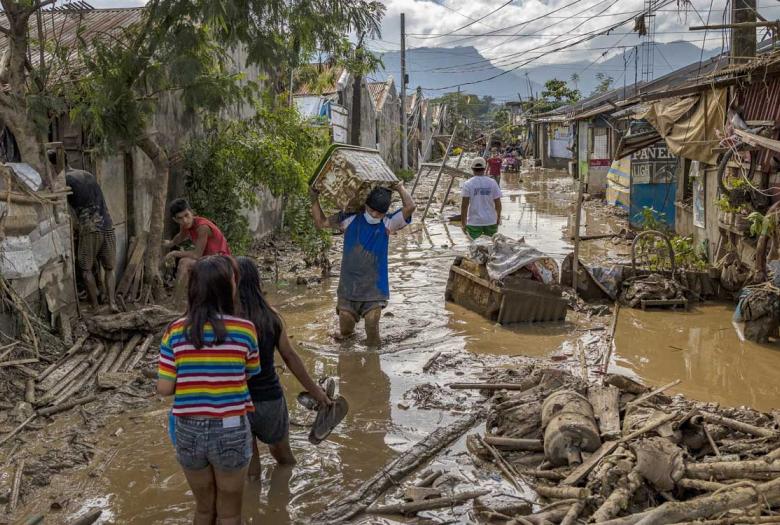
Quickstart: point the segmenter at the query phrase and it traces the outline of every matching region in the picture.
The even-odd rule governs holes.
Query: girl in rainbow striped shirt
[[[173,322],[163,335],[160,351],[157,391],[162,395],[174,395],[173,410],[176,455],[196,499],[195,524],[210,524],[216,521],[222,524],[240,524],[244,480],[251,455],[251,433],[246,414],[254,410],[246,380],[260,371],[257,336],[254,325],[249,321],[236,317],[238,267],[233,259],[225,256],[208,256],[197,261],[192,270],[188,288],[188,309],[186,317]]]

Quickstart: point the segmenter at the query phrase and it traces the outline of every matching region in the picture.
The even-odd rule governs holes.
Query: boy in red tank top
[[[227,241],[220,229],[213,223],[207,219],[195,215],[186,199],[177,198],[169,205],[169,210],[173,219],[180,227],[179,233],[170,240],[163,243],[164,248],[171,248],[177,246],[187,240],[191,240],[195,247],[191,250],[173,250],[166,255],[166,260],[178,259],[177,278],[175,296],[177,303],[185,298],[191,269],[195,262],[202,257],[213,255],[231,255]]]

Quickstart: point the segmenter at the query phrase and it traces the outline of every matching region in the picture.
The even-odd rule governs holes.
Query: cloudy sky
[[[590,60],[597,63],[641,42],[641,38],[633,31],[633,18],[642,12],[648,0],[466,0],[383,0],[387,8],[381,39],[370,41],[370,47],[377,52],[399,50],[400,32],[400,13],[406,13],[407,47],[437,47],[445,54],[448,47],[473,46],[494,65],[502,69],[520,68],[532,58],[534,65]],[[723,22],[726,0],[651,0],[657,7],[655,19],[655,42],[686,40],[709,49],[718,49],[728,45],[723,31],[688,31],[688,26]],[[776,0],[758,0],[758,12],[769,20],[780,19],[780,3]],[[145,0],[89,0],[96,7],[114,7],[142,5]],[[627,21],[606,35],[595,35],[622,21]],[[671,66],[684,66],[674,62],[674,57],[665,57]],[[474,64],[470,67],[477,72],[484,64]]]

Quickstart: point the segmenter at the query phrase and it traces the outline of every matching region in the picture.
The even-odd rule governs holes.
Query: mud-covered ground
[[[291,414],[291,442],[299,463],[292,469],[273,468],[272,458],[264,451],[262,482],[246,484],[244,513],[247,523],[302,523],[357,486],[425,436],[485,403],[478,391],[450,390],[448,383],[479,380],[499,367],[514,368],[532,359],[544,359],[557,366],[580,370],[579,348],[583,348],[587,365],[592,368],[603,356],[603,338],[611,316],[571,311],[565,322],[541,325],[501,327],[443,299],[452,258],[467,251],[467,242],[459,227],[446,219],[459,211],[448,205],[440,215],[441,191],[424,226],[419,220],[430,185],[421,184],[416,193],[420,210],[414,223],[391,239],[390,266],[391,299],[382,321],[382,348],[377,351],[365,348],[362,326],[354,339],[336,343],[335,294],[339,264],[338,238],[332,251],[333,277],[320,279],[318,268],[306,267],[299,255],[282,242],[256,255],[268,280],[270,300],[279,307],[300,353],[312,373],[337,377],[339,391],[350,403],[350,413],[327,441],[314,448],[307,439],[311,415],[293,401],[300,387],[289,372],[281,373]],[[55,422],[22,434],[0,448],[0,506],[6,501],[18,459],[26,459],[19,508],[7,521],[38,513],[46,514],[48,523],[66,523],[97,508],[104,510],[98,524],[190,523],[193,502],[167,436],[167,401],[153,396],[153,381],[140,376],[130,389],[54,418]],[[621,310],[610,368],[658,385],[679,379],[683,382],[671,392],[727,405],[749,405],[769,411],[780,402],[780,381],[776,381],[780,355],[773,346],[739,342],[730,323],[731,305],[696,306],[687,312]],[[570,251],[574,194],[572,181],[565,173],[538,170],[505,177],[501,233],[523,238],[560,262]],[[473,463],[460,439],[435,461],[456,479],[491,486],[510,495],[521,495],[496,472]],[[602,206],[589,201],[584,212],[582,234],[618,233],[626,221]],[[617,238],[583,242],[583,260],[624,259],[631,246]],[[421,368],[438,351],[441,355],[426,373]],[[151,351],[146,370],[155,368]],[[437,521],[437,513],[422,513]]]

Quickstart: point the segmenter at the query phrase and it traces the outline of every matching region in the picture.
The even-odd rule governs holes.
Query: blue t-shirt
[[[352,301],[386,301],[389,297],[388,262],[388,247],[390,234],[401,229],[412,221],[405,219],[401,209],[386,215],[380,224],[372,225],[367,222],[363,213],[341,213],[338,217],[340,227],[344,233],[344,241],[343,254],[338,292],[338,297]]]

